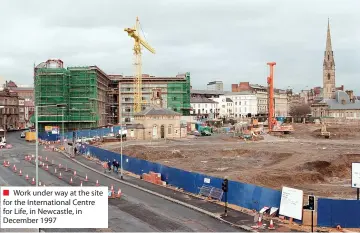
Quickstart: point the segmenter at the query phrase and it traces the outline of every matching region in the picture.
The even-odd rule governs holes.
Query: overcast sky
[[[322,65],[326,39],[327,20],[330,16],[333,49],[335,57],[337,86],[344,84],[346,89],[353,89],[360,95],[360,0],[354,0],[166,0],[146,0],[142,1],[128,0],[64,0],[60,1],[20,0],[0,0],[0,77],[7,80],[13,80],[20,84],[32,84],[33,63],[37,64],[50,58],[58,58],[63,60],[66,66],[77,66],[96,65],[109,74],[133,75],[132,40],[123,29],[134,25],[138,15],[146,38],[156,50],[155,55],[145,50],[143,54],[143,72],[158,76],[174,76],[180,72],[190,72],[193,88],[204,89],[208,81],[223,80],[225,89],[230,90],[231,84],[246,81],[265,85],[268,72],[267,61],[276,61],[275,86],[279,88],[291,87],[298,90],[322,85]]]

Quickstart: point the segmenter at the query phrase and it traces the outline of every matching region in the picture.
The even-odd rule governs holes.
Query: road
[[[81,180],[87,175],[90,182],[84,182],[84,185],[93,186],[97,179],[101,185],[109,186],[114,185],[115,190],[121,188],[123,195],[120,199],[109,200],[109,228],[100,231],[112,231],[119,232],[128,231],[132,232],[177,231],[187,232],[196,231],[233,232],[239,230],[206,215],[150,194],[129,186],[118,183],[81,166],[64,157],[60,153],[49,151],[41,147],[38,152],[44,162],[46,157],[50,166],[48,171],[42,168],[39,169],[39,180],[49,186],[68,186],[70,178],[74,170],[78,173],[72,185],[79,185]],[[1,166],[0,171],[0,185],[6,185],[19,186],[30,185],[30,183],[23,178],[27,173],[31,180],[35,175],[35,165],[23,159],[26,154],[35,154],[35,145],[27,142],[20,138],[20,132],[14,132],[7,135],[8,142],[13,145],[13,149],[3,150],[0,153],[1,162],[5,159],[9,160],[11,164],[16,164],[17,168],[22,170],[24,176],[20,176],[9,169]],[[60,163],[63,167],[67,167],[70,171],[62,173],[63,179],[57,178],[59,171],[55,175],[55,168]],[[78,231],[99,231],[99,229],[42,229],[45,231],[67,231],[71,232]],[[15,231],[24,231],[24,229],[18,229]],[[2,229],[3,232],[9,229]],[[53,160],[54,165],[51,164]]]

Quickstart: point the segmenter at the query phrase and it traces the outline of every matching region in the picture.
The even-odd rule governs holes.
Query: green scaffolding
[[[68,67],[69,72],[70,70],[71,78],[69,84],[69,91],[70,95],[69,102],[69,110],[70,114],[69,119],[73,124],[72,125],[73,128],[87,128],[96,127],[99,116],[97,108],[97,75],[95,70],[92,70],[87,67]]]
[[[169,82],[167,85],[167,104],[168,108],[180,113],[185,116],[189,116],[191,107],[190,102],[190,74],[189,72],[185,74],[185,80],[183,81],[179,81]]]
[[[54,68],[50,69],[44,68],[40,68],[36,70],[35,77],[35,102],[38,107],[38,120],[40,127],[39,126],[40,131],[43,131],[45,125],[52,125],[57,126],[61,125],[62,121],[67,121],[68,119],[66,113],[67,112],[66,108],[61,109],[56,105],[63,104],[67,104],[69,100],[69,95],[68,91],[70,74],[66,69],[60,68]]]
[[[97,78],[96,71],[92,70],[88,67],[69,67],[68,69],[60,68],[40,68],[35,71],[35,100],[37,106],[45,106],[38,108],[38,114],[39,130],[40,132],[44,131],[45,126],[59,126],[60,130],[63,125],[65,131],[76,129],[96,127],[99,119],[99,114],[97,110]],[[59,108],[58,104],[65,104],[67,107]]]

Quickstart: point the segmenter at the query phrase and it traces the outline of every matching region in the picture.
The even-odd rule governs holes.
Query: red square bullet
[[[9,196],[9,190],[3,190],[3,196]]]

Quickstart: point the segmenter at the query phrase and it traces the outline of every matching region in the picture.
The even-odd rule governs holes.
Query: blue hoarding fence
[[[204,179],[206,178],[210,179],[210,185],[214,187],[221,188],[222,179],[217,177],[213,177],[198,173],[186,171],[152,162],[123,155],[123,169],[130,172],[140,175],[144,173],[148,173],[151,171],[161,173],[161,178],[169,184],[183,189],[188,192],[195,193],[197,194],[204,183]],[[254,185],[229,180],[229,185],[228,202],[245,208],[259,210],[265,206],[275,207],[279,207],[280,203],[281,193],[280,191]],[[120,160],[120,154],[89,145],[83,145],[79,152],[96,157],[102,161],[113,160],[113,159]]]
[[[360,201],[356,200],[341,200],[322,198],[318,198],[318,226],[331,227],[335,227],[339,225],[343,228],[360,228]]]

